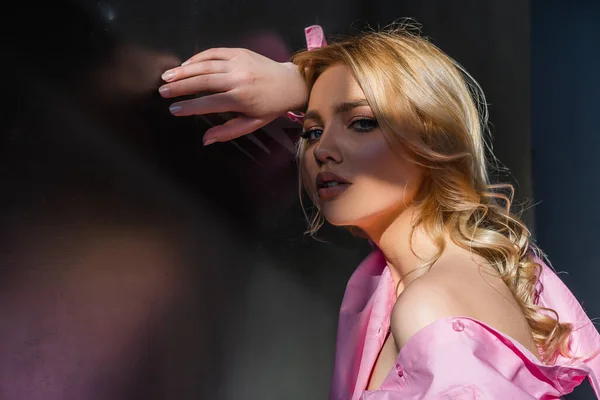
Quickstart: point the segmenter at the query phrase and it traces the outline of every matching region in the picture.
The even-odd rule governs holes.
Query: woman
[[[173,104],[170,111],[177,116],[232,111],[240,113],[238,117],[205,133],[205,145],[226,140],[257,130],[288,110],[306,110],[298,154],[301,181],[318,211],[311,221],[311,233],[317,230],[323,218],[333,225],[346,227],[373,241],[375,249],[351,276],[341,308],[331,399],[519,399],[560,398],[588,377],[597,395],[600,370],[600,336],[571,293],[550,269],[541,262],[522,222],[510,212],[510,198],[488,182],[484,137],[487,113],[483,94],[474,80],[455,62],[428,41],[400,27],[386,32],[370,32],[332,45],[297,54],[291,63],[279,64],[244,49],[213,49],[200,53],[162,76],[168,82],[159,90],[166,98],[207,91],[215,94]],[[307,29],[308,44],[321,40],[318,26]]]

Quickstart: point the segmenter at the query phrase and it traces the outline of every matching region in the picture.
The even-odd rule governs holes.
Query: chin
[[[347,228],[356,227],[356,223],[358,220],[354,218],[350,218],[346,215],[339,215],[342,213],[326,212],[322,207],[322,212],[325,219],[328,223],[334,226]]]
[[[364,230],[355,224],[344,221],[344,222],[332,220],[325,218],[326,221],[331,225],[337,227],[344,228],[354,236],[364,239],[369,239],[369,236],[363,231]]]

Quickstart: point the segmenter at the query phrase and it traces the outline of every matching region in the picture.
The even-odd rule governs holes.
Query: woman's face
[[[401,149],[392,149],[377,122],[364,94],[348,67],[338,64],[328,68],[318,79],[312,89],[304,122],[303,136],[307,143],[306,150],[302,156],[302,176],[305,187],[319,206],[326,219],[332,224],[338,226],[357,226],[370,235],[379,233],[395,220],[411,203],[417,196],[423,180],[423,169],[403,157]]]

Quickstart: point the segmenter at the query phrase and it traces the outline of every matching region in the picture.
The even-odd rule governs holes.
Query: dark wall
[[[328,34],[347,34],[366,24],[383,26],[400,17],[415,17],[433,41],[467,67],[487,93],[497,155],[510,168],[518,184],[518,199],[531,198],[529,143],[529,6],[523,1],[403,1],[290,1],[283,4],[270,0],[57,1],[47,8],[24,2],[11,3],[4,16],[16,25],[2,36],[4,89],[10,102],[2,111],[0,180],[3,184],[0,209],[0,399],[99,399],[285,399],[326,398],[331,374],[337,313],[347,278],[368,250],[367,245],[337,230],[325,230],[329,245],[305,239],[303,215],[299,207],[292,147],[299,129],[285,119],[236,142],[202,148],[201,139],[204,129],[228,116],[180,119],[168,115],[168,103],[157,95],[160,74],[196,52],[212,46],[244,46],[282,61],[304,45],[303,27],[319,22]],[[512,179],[500,173],[497,180]]]
[[[599,111],[600,79],[598,75],[600,30],[598,23],[600,19],[600,3],[591,1],[532,1],[532,93],[534,189],[536,201],[536,232],[539,242],[558,271],[568,271],[560,277],[575,293],[590,317],[600,317],[600,297],[598,293],[600,270],[595,250],[600,242],[600,181],[597,162],[600,151],[600,138],[597,120]],[[595,397],[589,386],[568,398],[589,399]]]

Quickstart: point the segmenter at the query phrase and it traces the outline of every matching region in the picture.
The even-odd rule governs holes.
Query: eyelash
[[[378,124],[377,120],[372,118],[363,117],[356,119],[352,120],[349,125],[350,129],[354,125],[358,123],[366,121],[374,124],[370,127],[365,129],[355,128],[354,129],[359,132],[364,133],[369,132],[377,128]],[[306,140],[310,143],[314,143],[313,142],[318,139],[311,139],[311,135],[313,132],[320,131],[322,132],[322,129],[315,128],[313,129],[303,130],[301,134],[301,138]]]

